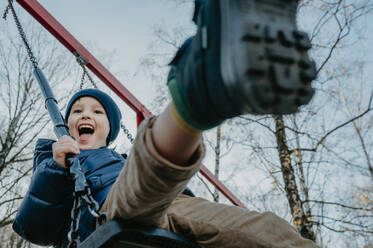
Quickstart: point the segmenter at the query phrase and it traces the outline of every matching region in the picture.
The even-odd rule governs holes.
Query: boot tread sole
[[[221,42],[221,65],[222,77],[229,95],[236,106],[242,106],[241,113],[267,114],[288,114],[296,112],[300,106],[308,103],[314,94],[314,90],[309,83],[316,78],[316,65],[308,56],[308,52],[311,47],[311,42],[306,33],[296,29],[295,20],[296,9],[298,4],[298,0],[219,0],[222,21]],[[242,102],[247,102],[243,106]]]

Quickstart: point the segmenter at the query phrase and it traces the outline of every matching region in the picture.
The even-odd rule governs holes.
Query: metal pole
[[[39,68],[34,68],[34,75],[37,80],[41,90],[45,99],[45,106],[47,109],[54,125],[54,131],[58,139],[59,138],[65,135],[70,136],[69,132],[62,115],[58,108],[57,101],[54,96],[49,84],[45,77],[43,73]],[[68,166],[70,166],[70,173],[74,174],[75,182],[75,192],[83,192],[87,189],[88,184],[84,175],[81,169],[80,163],[76,155],[71,154],[67,156],[66,161]]]

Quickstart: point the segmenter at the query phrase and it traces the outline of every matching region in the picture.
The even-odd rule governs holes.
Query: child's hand
[[[52,148],[53,154],[53,158],[57,164],[62,165],[60,166],[66,167],[66,154],[72,153],[73,154],[79,154],[80,152],[78,145],[78,143],[72,138],[68,136],[62,136],[57,142],[53,143]]]

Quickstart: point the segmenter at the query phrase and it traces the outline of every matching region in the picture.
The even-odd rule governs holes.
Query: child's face
[[[110,124],[106,114],[106,112],[102,105],[95,98],[89,97],[81,97],[72,105],[68,121],[69,132],[75,139],[78,143],[80,150],[95,149],[106,146],[106,140],[109,134],[110,130]]]

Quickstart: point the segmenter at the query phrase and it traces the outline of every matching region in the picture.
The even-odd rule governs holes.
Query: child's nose
[[[90,119],[91,118],[90,113],[85,111],[85,112],[82,113],[82,117],[80,118],[86,119]]]

